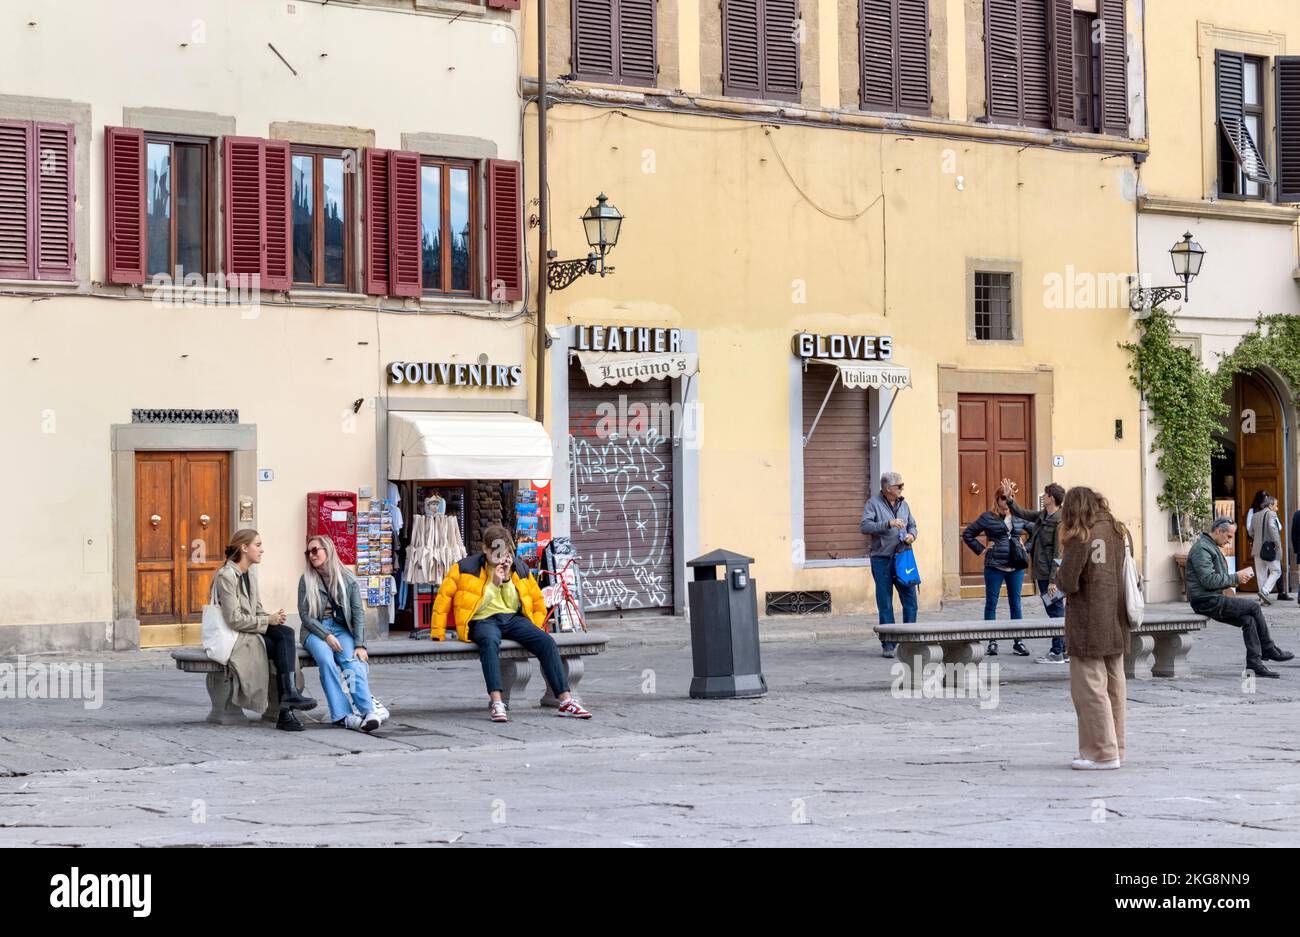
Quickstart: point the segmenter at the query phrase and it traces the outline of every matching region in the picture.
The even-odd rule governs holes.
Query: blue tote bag
[[[905,548],[897,552],[894,556],[894,579],[900,586],[912,587],[919,585],[921,581],[914,553],[911,548]]]

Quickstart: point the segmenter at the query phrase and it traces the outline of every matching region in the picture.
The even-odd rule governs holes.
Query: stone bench
[[[370,665],[462,662],[479,665],[478,646],[453,639],[442,641],[396,639],[376,640],[366,645]],[[231,702],[231,682],[225,666],[210,660],[202,647],[184,647],[171,651],[178,670],[205,674],[212,707],[206,721],[225,725],[245,723],[247,719],[242,710]],[[557,644],[570,688],[575,694],[584,672],[584,657],[603,653],[608,639],[600,634],[581,632],[551,634]],[[533,656],[515,641],[502,640],[500,648],[503,699],[509,703],[512,692],[522,695],[526,690],[534,669]],[[261,718],[275,722],[279,709],[279,695],[276,681],[271,679],[269,706]],[[316,661],[305,648],[297,647],[301,667],[316,667]],[[548,687],[539,705],[558,705]],[[274,678],[275,668],[272,662],[271,671]]]
[[[919,686],[929,664],[977,664],[983,659],[987,641],[1062,637],[1064,633],[1064,619],[1030,619],[1014,621],[1004,619],[995,621],[973,620],[877,625],[874,630],[883,642],[897,642],[896,657],[909,672],[906,679],[912,686]],[[1142,626],[1130,631],[1130,644],[1125,656],[1125,673],[1129,679],[1148,679],[1152,677],[1183,677],[1188,675],[1187,657],[1192,645],[1192,634],[1205,628],[1208,619],[1190,611],[1147,607]]]

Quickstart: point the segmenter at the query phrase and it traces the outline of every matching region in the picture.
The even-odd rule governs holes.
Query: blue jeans
[[[306,637],[305,645],[316,661],[321,681],[327,700],[331,722],[337,722],[353,712],[353,703],[362,718],[373,710],[373,702],[368,683],[368,664],[357,659],[354,639],[350,629],[328,617],[321,622],[325,630],[338,640],[342,650],[334,652],[325,640],[311,633]],[[339,668],[346,672],[347,687],[352,698],[351,704],[345,694],[344,681]]]
[[[503,639],[514,640],[538,658],[545,681],[553,694],[558,697],[569,690],[558,648],[550,634],[538,628],[526,617],[518,613],[502,613],[470,623],[470,638],[479,648],[483,675],[489,692],[500,692],[502,688],[500,665],[500,644]]]
[[[904,586],[895,582],[893,572],[895,559],[891,556],[874,556],[870,558],[875,588],[876,600],[880,624],[895,624],[893,601],[893,591],[897,589],[902,606],[904,624],[917,621],[917,595],[915,586]],[[883,649],[892,651],[896,647],[896,642],[882,642]]]
[[[1045,607],[1049,617],[1054,619],[1063,618],[1065,614],[1063,598],[1059,597]],[[1050,651],[1054,654],[1063,654],[1065,647],[1065,637],[1053,637]],[[1047,591],[1049,584],[1048,580],[1037,580],[1040,595],[1044,595]]]
[[[986,565],[984,569],[985,592],[984,620],[995,620],[999,594],[1004,582],[1007,587],[1011,620],[1022,620],[1021,601],[1021,592],[1025,571],[1021,570],[1006,572]]]

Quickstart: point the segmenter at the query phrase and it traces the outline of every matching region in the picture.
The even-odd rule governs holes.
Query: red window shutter
[[[1300,202],[1300,56],[1279,56],[1274,59],[1277,109],[1277,198],[1279,202]]]
[[[265,273],[264,263],[265,223],[263,167],[263,139],[254,137],[223,137],[222,142],[224,209],[224,264],[227,277],[258,277],[261,288],[268,288],[262,278]]]
[[[291,259],[292,223],[291,210],[290,145],[287,141],[263,140],[264,232],[265,256],[261,288],[268,290],[288,290],[291,286],[292,270]]]
[[[573,28],[573,69],[576,76],[602,80],[616,80],[617,62],[615,43],[615,20],[617,0],[573,0],[572,8]]]
[[[895,0],[897,15],[897,59],[898,109],[902,111],[929,114],[931,110],[931,92],[929,78],[929,45],[930,31],[928,17],[928,0]]]
[[[520,9],[520,0],[487,0],[487,5],[489,8],[510,10],[516,10]]]
[[[1022,121],[1026,126],[1047,128],[1052,126],[1049,38],[1047,3],[1051,0],[1022,0],[1020,11],[1020,29],[1023,100],[1023,114]]]
[[[523,255],[522,224],[521,164],[516,161],[489,160],[487,166],[488,184],[489,298],[496,300],[515,301],[523,298],[522,266]]]
[[[859,0],[860,48],[860,102],[863,109],[892,110],[896,108],[897,64],[895,52],[895,0]]]
[[[422,290],[421,215],[420,206],[420,157],[416,152],[392,151],[389,156],[388,190],[390,295],[401,297],[420,297]]]
[[[0,121],[0,277],[16,279],[34,279],[34,268],[31,244],[34,215],[32,208],[32,123],[23,121]]]
[[[654,85],[657,80],[658,68],[656,50],[656,0],[617,0],[617,34],[618,80],[625,84]]]
[[[145,277],[146,253],[144,132],[134,128],[107,127],[105,136],[107,247],[106,280],[111,283],[143,284]]]
[[[1051,101],[1054,128],[1064,130],[1082,130],[1075,118],[1074,47],[1074,15],[1073,0],[1048,0],[1050,51]]]
[[[1020,60],[1021,50],[1018,0],[986,0],[985,17],[985,36],[988,113],[992,120],[1008,123],[1019,123],[1022,119],[1022,92],[1020,76],[1021,69]]]
[[[1125,0],[1099,0],[1098,8],[1103,40],[1101,52],[1101,93],[1102,131],[1107,134],[1128,137],[1129,131],[1127,89],[1127,29]]]
[[[723,76],[724,94],[758,98],[762,93],[761,73],[760,6],[761,0],[723,0]]]
[[[41,280],[74,280],[75,242],[75,192],[74,188],[75,140],[74,127],[68,124],[36,123],[33,134],[37,144],[34,154],[33,174],[36,181],[34,192],[35,243],[32,252],[35,262],[35,278]]]
[[[764,97],[798,101],[800,90],[800,51],[803,44],[798,41],[800,24],[798,0],[762,0],[763,70]]]
[[[389,290],[389,252],[388,159],[390,151],[374,148],[365,150],[363,158],[363,171],[365,191],[364,205],[365,257],[365,292],[374,295],[387,295]]]

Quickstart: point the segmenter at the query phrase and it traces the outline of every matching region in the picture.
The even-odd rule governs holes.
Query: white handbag
[[[1144,617],[1144,600],[1141,589],[1137,566],[1132,551],[1132,543],[1131,538],[1126,531],[1125,553],[1123,571],[1127,617],[1131,628],[1136,628],[1142,625]]]
[[[216,578],[214,574],[209,604],[204,605],[202,610],[201,641],[208,658],[222,665],[228,664],[238,635],[226,622],[221,608],[216,599]]]

